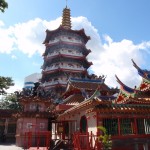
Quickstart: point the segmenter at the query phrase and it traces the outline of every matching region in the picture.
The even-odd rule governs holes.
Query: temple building
[[[86,48],[86,44],[90,38],[90,37],[86,35],[84,29],[78,30],[72,30],[71,28],[70,9],[66,7],[63,11],[62,22],[58,28],[51,31],[46,29],[46,37],[43,43],[45,46],[45,51],[43,55],[44,62],[42,66],[42,76],[39,83],[35,83],[32,90],[25,89],[17,95],[19,102],[22,106],[22,111],[9,113],[8,115],[0,116],[0,128],[8,132],[8,118],[11,118],[11,113],[16,122],[16,144],[26,149],[30,149],[32,147],[45,147],[52,150],[58,150],[62,149],[69,150],[103,150],[106,145],[100,137],[103,137],[104,133],[100,128],[104,127],[107,131],[109,145],[112,150],[146,150],[150,149],[150,71],[141,69],[132,59],[133,65],[137,70],[138,74],[142,77],[142,81],[139,87],[131,88],[127,86],[116,76],[116,79],[120,85],[120,89],[114,88],[110,88],[105,82],[105,75],[98,76],[94,74],[89,74],[88,69],[93,63],[87,60],[87,55],[92,51]]]
[[[95,136],[99,136],[101,133],[98,127],[105,127],[109,135],[111,135],[112,145],[112,150],[127,150],[125,149],[134,150],[148,150],[150,147],[150,71],[140,69],[132,59],[134,67],[138,70],[139,75],[141,75],[142,79],[140,86],[133,89],[129,87],[122,83],[116,75],[117,82],[121,85],[118,96],[116,97],[113,96],[117,89],[109,89],[101,82],[96,82],[97,88],[92,87],[93,90],[95,90],[91,96],[83,98],[83,93],[78,91],[83,91],[83,84],[85,85],[84,90],[85,88],[84,95],[88,95],[88,85],[86,84],[92,85],[94,81],[92,80],[89,81],[85,80],[80,81],[73,79],[68,87],[67,91],[64,95],[64,100],[63,104],[57,106],[59,111],[61,108],[61,112],[57,119],[60,121],[66,121],[71,122],[71,120],[75,120],[74,123],[77,130],[78,128],[78,133],[74,135],[74,147],[78,149],[84,149],[88,150],[100,148],[101,147],[97,141],[95,140]],[[65,105],[64,104],[68,106],[73,105],[72,107],[65,110],[62,109],[61,105]],[[67,134],[73,134],[74,131],[71,125]],[[89,141],[89,143],[82,144],[83,141]]]

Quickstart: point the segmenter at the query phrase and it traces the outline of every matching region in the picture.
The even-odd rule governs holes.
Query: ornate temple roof
[[[112,116],[117,114],[118,115],[130,115],[137,114],[139,117],[143,115],[148,115],[150,112],[150,105],[142,104],[116,104],[111,102],[113,101],[109,100],[103,100],[98,97],[96,97],[91,99],[83,101],[79,104],[74,106],[71,108],[65,111],[61,114],[59,115],[58,119],[62,119],[70,115],[77,114],[81,112],[81,111],[85,111],[88,115],[88,113],[96,112],[107,115]],[[105,115],[104,117],[106,117]]]
[[[138,71],[138,74],[142,77],[142,81],[139,87],[136,88],[136,86],[134,89],[127,86],[123,83],[120,80],[116,75],[117,81],[120,85],[121,86],[120,88],[120,92],[116,100],[115,101],[115,102],[120,104],[125,103],[143,104],[150,104],[150,71],[140,69],[134,61],[132,59],[133,65]]]
[[[111,89],[104,83],[104,79],[103,78],[99,79],[82,79],[70,78],[68,82],[68,87],[67,85],[66,91],[62,96],[64,100],[63,101],[64,104],[74,105],[78,105],[79,104],[83,101],[93,99],[94,97],[98,97],[102,99],[103,100],[113,100],[116,98],[110,94]],[[104,94],[107,96],[102,95],[102,91],[109,92],[108,95]]]
[[[68,84],[67,91],[69,88],[69,86],[71,86],[77,89],[81,89],[96,90],[100,84],[101,87],[102,88],[106,90],[110,89],[109,88],[109,87],[105,85],[103,80],[101,79],[82,79],[70,78]]]

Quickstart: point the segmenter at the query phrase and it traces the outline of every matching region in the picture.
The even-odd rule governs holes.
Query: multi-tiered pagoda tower
[[[88,41],[91,38],[85,34],[84,29],[78,30],[72,30],[71,27],[70,11],[71,10],[66,7],[63,11],[62,20],[62,24],[57,29],[52,31],[46,30],[46,37],[43,43],[45,44],[46,49],[43,55],[44,59],[44,63],[42,67],[43,71],[42,72],[41,87],[50,92],[51,94],[51,98],[56,100],[65,90],[67,83],[68,79],[72,77],[75,78],[79,78],[79,79],[87,77],[88,75],[87,69],[92,65],[92,63],[87,61],[86,56],[92,51],[88,49],[85,46]]]

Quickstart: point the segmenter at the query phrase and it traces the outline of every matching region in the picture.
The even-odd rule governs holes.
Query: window
[[[32,123],[27,123],[27,129],[31,129],[32,127]]]
[[[133,134],[133,129],[132,125],[133,123],[133,119],[129,118],[125,118],[123,119],[120,120],[121,125],[120,123],[121,131],[121,133],[122,135]]]
[[[21,129],[22,125],[23,124],[19,122],[18,124],[18,128]]]
[[[118,120],[116,119],[103,119],[103,125],[106,129],[108,134],[111,135],[118,135]]]
[[[138,134],[145,134],[144,120],[143,118],[138,118],[137,121],[137,126]]]
[[[35,110],[36,106],[35,104],[30,104],[30,110]]]
[[[45,127],[45,123],[40,123],[40,129],[44,129]]]

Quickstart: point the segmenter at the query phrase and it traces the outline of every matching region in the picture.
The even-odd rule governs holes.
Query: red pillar
[[[137,125],[137,118],[134,117],[134,134],[138,134]]]
[[[120,122],[120,118],[118,118],[118,134],[120,137],[121,133],[121,129]]]

